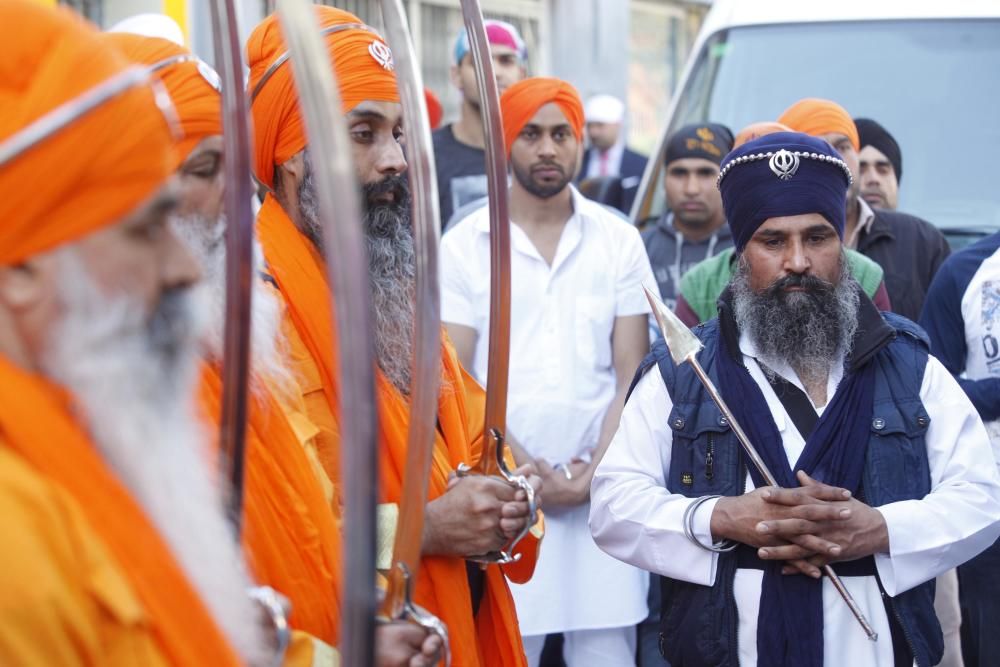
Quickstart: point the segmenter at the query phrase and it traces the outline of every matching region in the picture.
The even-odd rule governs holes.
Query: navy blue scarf
[[[822,582],[803,575],[781,575],[782,562],[768,562],[764,571],[757,632],[758,664],[773,667],[823,667],[823,615]],[[873,410],[874,382],[874,364],[866,363],[854,371],[847,371],[830,403],[817,422],[795,467],[824,483],[845,488],[856,494],[860,486]],[[799,486],[784,450],[782,439],[761,389],[751,376],[731,345],[723,345],[717,357],[720,390],[727,403],[781,486],[791,488]],[[746,461],[755,486],[765,485],[758,471]],[[736,330],[730,314],[723,312],[721,319],[729,323]]]

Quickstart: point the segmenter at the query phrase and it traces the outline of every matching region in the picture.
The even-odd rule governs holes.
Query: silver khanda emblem
[[[800,161],[799,156],[785,149],[781,149],[774,154],[770,159],[769,164],[771,170],[780,179],[784,181],[790,180],[799,167]]]
[[[394,62],[392,53],[389,47],[382,42],[375,40],[369,46],[369,53],[383,68],[390,71],[394,71]]]

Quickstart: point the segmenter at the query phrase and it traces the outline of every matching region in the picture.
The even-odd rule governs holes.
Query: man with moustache
[[[199,446],[201,434],[189,404],[197,366],[196,327],[191,289],[199,277],[197,265],[166,221],[177,197],[166,183],[172,164],[171,129],[151,87],[138,77],[87,110],[80,110],[81,98],[93,100],[109,81],[128,81],[127,63],[74,14],[21,0],[0,3],[0,31],[9,57],[0,66],[0,154],[7,154],[0,175],[0,513],[4,518],[0,580],[5,600],[0,616],[0,662],[11,665],[261,665],[273,663],[258,609],[246,593],[250,582],[223,509],[222,494]],[[36,135],[34,131],[73,105],[76,112]],[[30,136],[20,150],[7,151]]]
[[[414,251],[402,141],[402,118],[391,53],[377,33],[351,14],[324,5],[314,8],[339,84],[358,177],[363,189],[364,221],[369,257],[368,281],[372,290],[378,398],[381,493],[385,502],[399,503],[405,462],[413,319]],[[527,498],[507,484],[478,476],[451,478],[455,467],[476,457],[484,422],[483,390],[464,373],[448,340],[442,340],[442,380],[439,400],[438,429],[423,538],[421,571],[414,588],[414,600],[447,624],[452,654],[457,665],[522,665],[523,655],[506,577],[524,581],[533,569],[537,538],[530,535],[519,547],[524,556],[516,565],[481,569],[464,561],[466,557],[495,550],[521,532],[529,518]],[[335,488],[345,471],[339,471],[339,438],[336,415],[338,385],[333,353],[335,342],[318,215],[316,184],[287,53],[277,17],[272,15],[255,28],[247,44],[256,154],[254,168],[258,181],[269,189],[256,223],[268,273],[282,297],[293,368],[304,389],[308,418],[320,428],[317,438],[320,463]]]
[[[824,139],[836,149],[848,165],[854,179],[848,191],[844,243],[846,247],[855,249],[876,262],[883,268],[885,285],[894,312],[913,320],[919,318],[927,290],[938,268],[951,251],[942,232],[928,222],[911,215],[883,209],[874,210],[861,195],[859,156],[861,145],[856,125],[846,110],[834,101],[808,97],[793,104],[777,120],[793,130]]]
[[[440,199],[439,210],[443,230],[455,211],[470,203],[487,196],[486,158],[485,154],[486,134],[481,115],[479,90],[467,33],[463,26],[456,39],[453,50],[453,64],[450,70],[451,81],[461,96],[459,118],[435,131],[432,135]],[[499,92],[526,77],[527,47],[517,29],[507,22],[487,19],[484,24]]]
[[[879,313],[846,270],[842,242],[851,172],[837,151],[824,141],[797,133],[775,133],[747,143],[723,159],[719,186],[739,257],[738,270],[720,301],[719,316],[696,330],[704,346],[698,358],[782,487],[766,487],[688,363],[676,366],[661,342],[640,368],[618,431],[594,478],[590,524],[597,543],[611,555],[665,576],[661,648],[672,665],[732,664],[781,666],[937,664],[942,654],[942,639],[933,605],[933,577],[984,550],[1000,533],[1000,478],[992,464],[988,435],[976,411],[947,370],[927,352],[927,339],[919,327],[899,316]],[[819,568],[831,561],[880,638],[869,642]]]
[[[879,122],[866,118],[856,118],[854,122],[858,132],[860,151],[858,155],[859,161],[860,195],[873,208],[896,210],[898,206],[899,186],[902,175],[902,155],[899,145],[893,136]]]
[[[563,80],[531,77],[508,88],[501,98],[505,145],[513,174],[510,193],[511,237],[511,349],[508,424],[528,460],[533,459],[544,479],[547,525],[546,544],[531,582],[512,587],[529,665],[538,665],[547,633],[564,633],[564,658],[569,667],[600,664],[621,665],[635,662],[635,623],[646,617],[646,574],[603,555],[592,542],[586,526],[590,478],[616,427],[629,380],[648,348],[647,308],[641,287],[653,279],[637,230],[615,214],[582,196],[571,184],[579,157],[585,115],[577,91]],[[483,210],[457,223],[442,239],[442,316],[460,359],[484,383],[489,372],[489,355],[490,253],[488,212]]]
[[[681,278],[690,268],[732,246],[732,237],[727,225],[721,199],[715,185],[721,160],[733,148],[733,138],[729,129],[718,123],[683,126],[669,137],[665,151],[664,185],[667,208],[661,217],[643,231],[642,236],[654,273],[661,298],[673,309],[679,294]]]
[[[288,363],[285,340],[280,331],[281,303],[272,286],[260,279],[253,284],[251,331],[251,377],[243,532],[249,564],[255,579],[281,592],[290,602],[289,624],[295,631],[291,653],[300,664],[322,663],[336,646],[340,621],[341,551],[338,508],[333,505],[332,490],[316,459],[313,425],[308,421],[299,388]],[[182,131],[175,146],[180,200],[170,222],[198,259],[204,276],[200,286],[208,301],[207,321],[201,347],[207,362],[202,368],[199,394],[201,413],[210,434],[217,434],[221,407],[223,342],[226,291],[225,274],[223,147],[219,80],[214,71],[183,47],[165,38],[113,32],[105,38],[131,61],[151,68],[172,99]],[[441,640],[412,624],[380,624],[375,631],[378,667],[432,665]],[[143,24],[146,30],[168,35],[176,24],[166,16],[147,15]],[[264,270],[259,244],[255,246],[256,275]]]

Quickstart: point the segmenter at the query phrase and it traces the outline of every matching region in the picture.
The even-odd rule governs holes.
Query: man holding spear
[[[745,144],[725,157],[718,182],[739,257],[738,270],[720,300],[719,317],[694,330],[666,327],[669,346],[659,343],[640,368],[617,434],[596,473],[592,488],[591,528],[598,545],[618,558],[662,575],[665,607],[661,623],[661,651],[674,667],[709,665],[935,665],[942,656],[942,635],[933,609],[933,577],[979,553],[1000,534],[1000,487],[985,427],[955,381],[929,352],[924,331],[902,317],[879,313],[845,270],[842,241],[850,170],[829,144],[798,133],[776,133]]]

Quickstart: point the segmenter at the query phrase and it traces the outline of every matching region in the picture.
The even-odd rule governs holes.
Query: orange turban
[[[856,151],[860,151],[860,140],[854,121],[845,109],[837,103],[827,100],[816,98],[807,98],[797,102],[790,107],[778,118],[778,122],[785,125],[794,131],[816,136],[834,132],[842,134],[849,138]]]
[[[778,132],[790,132],[794,130],[779,122],[767,121],[763,121],[750,124],[742,129],[736,136],[733,147],[734,150],[751,140],[759,138],[766,135]]]
[[[577,91],[571,84],[555,78],[535,77],[522,80],[508,88],[501,97],[500,102],[503,121],[504,143],[509,157],[512,145],[523,128],[543,105],[553,102],[559,106],[573,130],[578,141],[582,140],[584,121],[583,104]]]
[[[273,188],[274,165],[283,163],[305,148],[307,143],[291,66],[287,60],[276,68],[266,81],[262,81],[274,62],[288,52],[278,18],[273,13],[255,28],[247,43],[247,60],[250,70],[248,89],[251,96],[255,149],[254,170],[259,182]],[[342,100],[342,111],[346,113],[365,100],[399,102],[391,50],[372,29],[350,28],[327,33],[324,38],[333,63]],[[315,8],[321,29],[344,24],[364,24],[356,15],[330,7],[318,5]]]
[[[430,126],[432,130],[437,129],[440,125],[443,118],[443,108],[439,99],[431,89],[425,87],[424,91]]]
[[[0,264],[13,264],[118,221],[151,196],[171,173],[172,138],[170,129],[149,85],[136,85],[106,101],[30,147],[0,169]],[[57,107],[76,98],[128,68],[128,64],[102,41],[99,33],[68,10],[46,8],[29,0],[6,0],[0,3],[0,38],[5,50],[0,67],[0,144]]]
[[[151,73],[165,85],[177,112],[183,137],[177,143],[177,163],[183,162],[194,148],[207,136],[222,135],[221,99],[218,76],[208,65],[198,59],[174,62]],[[142,65],[154,66],[179,57],[194,57],[186,48],[166,39],[126,33],[108,33],[103,37],[112,44],[131,62]]]

